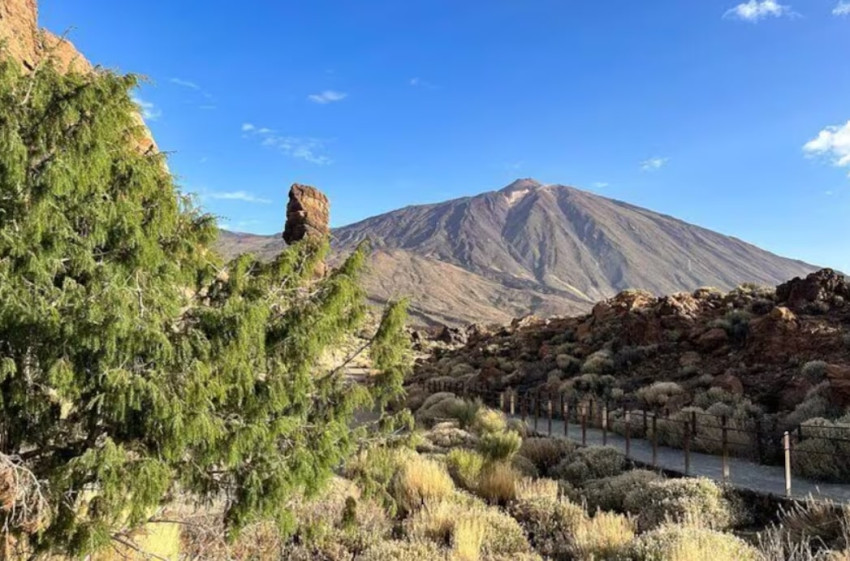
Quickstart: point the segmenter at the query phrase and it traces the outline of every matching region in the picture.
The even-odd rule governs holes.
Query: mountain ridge
[[[771,284],[815,271],[819,267],[772,254],[742,240],[628,203],[559,184],[543,184],[532,179],[520,179],[501,189],[438,203],[412,205],[332,230],[334,253],[343,254],[364,239],[370,239],[375,250],[365,281],[371,299],[382,302],[398,294],[411,296],[414,310],[423,320],[457,324],[473,321],[502,322],[530,313],[557,315],[585,312],[595,303],[628,288],[639,288],[658,294],[686,291],[708,285],[728,290],[744,282]],[[272,237],[223,234],[224,254],[250,249],[267,258],[286,246]]]

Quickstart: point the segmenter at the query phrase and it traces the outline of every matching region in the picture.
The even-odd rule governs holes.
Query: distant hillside
[[[660,295],[707,286],[729,289],[746,282],[770,285],[817,270],[813,265],[777,256],[745,242],[651,211],[562,185],[544,185],[528,179],[515,182],[502,190],[436,204],[407,207],[334,230],[334,248],[337,253],[348,251],[365,238],[371,238],[375,251],[366,283],[372,300],[381,301],[404,294],[411,297],[414,310],[421,320],[451,323],[478,322],[504,322],[524,314],[561,315],[587,311],[596,302],[627,288],[640,288]],[[269,258],[286,246],[280,238],[223,232],[220,242],[223,254],[231,256],[248,250]]]

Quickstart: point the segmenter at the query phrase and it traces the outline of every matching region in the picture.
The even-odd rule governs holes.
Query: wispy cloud
[[[850,2],[842,0],[832,11],[833,15],[840,16],[846,16],[850,15]]]
[[[162,111],[153,103],[143,99],[137,95],[133,95],[132,99],[138,107],[143,118],[147,121],[154,121],[158,119],[162,116]]]
[[[327,104],[340,101],[346,98],[348,94],[343,92],[339,92],[334,90],[326,90],[316,94],[312,94],[308,96],[309,100],[315,103],[322,104]]]
[[[239,191],[225,192],[210,192],[205,194],[204,196],[211,199],[220,200],[243,201],[243,202],[263,204],[270,204],[272,201],[268,199],[262,198],[240,189]]]
[[[654,157],[643,161],[640,165],[641,169],[646,172],[659,170],[663,167],[669,162],[669,158],[663,157]]]
[[[275,149],[290,157],[303,160],[318,165],[328,165],[334,162],[323,153],[326,147],[326,141],[318,138],[289,136],[277,134],[275,130],[265,127],[258,127],[251,123],[244,123],[241,128],[244,138],[253,138],[259,140],[262,146]]]
[[[200,86],[194,82],[178,78],[171,78],[169,81],[173,84],[183,87],[199,91],[202,90]]]
[[[850,121],[842,125],[829,126],[820,131],[816,138],[812,139],[804,145],[803,150],[808,156],[821,156],[829,158],[835,166],[843,168],[850,168]]]
[[[600,189],[601,189],[605,188],[609,186],[609,183],[605,182],[596,182],[591,185],[595,188]]]
[[[429,89],[434,89],[438,88],[438,86],[419,77],[414,77],[409,80],[408,84],[413,87],[421,87]]]
[[[724,17],[738,19],[754,23],[767,18],[792,17],[797,15],[789,5],[784,5],[779,3],[775,0],[749,0],[730,9],[725,12]]]

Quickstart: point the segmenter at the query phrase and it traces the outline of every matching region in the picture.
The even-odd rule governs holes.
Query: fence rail
[[[816,462],[818,457],[850,466],[850,432],[841,433],[840,427],[798,427],[783,432],[775,423],[767,423],[759,419],[745,420],[696,411],[681,411],[671,415],[668,410],[653,411],[634,409],[589,397],[581,399],[571,398],[562,393],[549,393],[541,391],[521,391],[515,388],[498,391],[483,385],[473,385],[461,381],[453,382],[440,380],[427,383],[430,392],[451,392],[466,398],[474,398],[528,424],[536,433],[570,438],[587,446],[589,431],[601,432],[601,443],[607,446],[614,437],[627,458],[631,459],[634,442],[648,443],[651,448],[650,467],[659,467],[659,447],[682,450],[683,475],[691,475],[692,457],[695,453],[708,454],[721,459],[721,480],[730,481],[731,458],[741,458],[759,465],[784,467],[785,495],[791,497],[793,478],[803,476],[794,472],[795,454],[802,443],[813,438],[828,443],[824,452],[807,446],[804,453]],[[563,425],[557,429],[563,434],[555,435],[553,427],[556,423]],[[837,459],[836,454],[847,455]]]

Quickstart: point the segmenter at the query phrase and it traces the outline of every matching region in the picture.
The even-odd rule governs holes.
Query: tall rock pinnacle
[[[286,221],[283,238],[290,245],[306,238],[321,237],[328,235],[330,231],[329,224],[329,200],[323,193],[313,187],[296,183],[292,185],[289,194],[289,201],[287,206]]]

